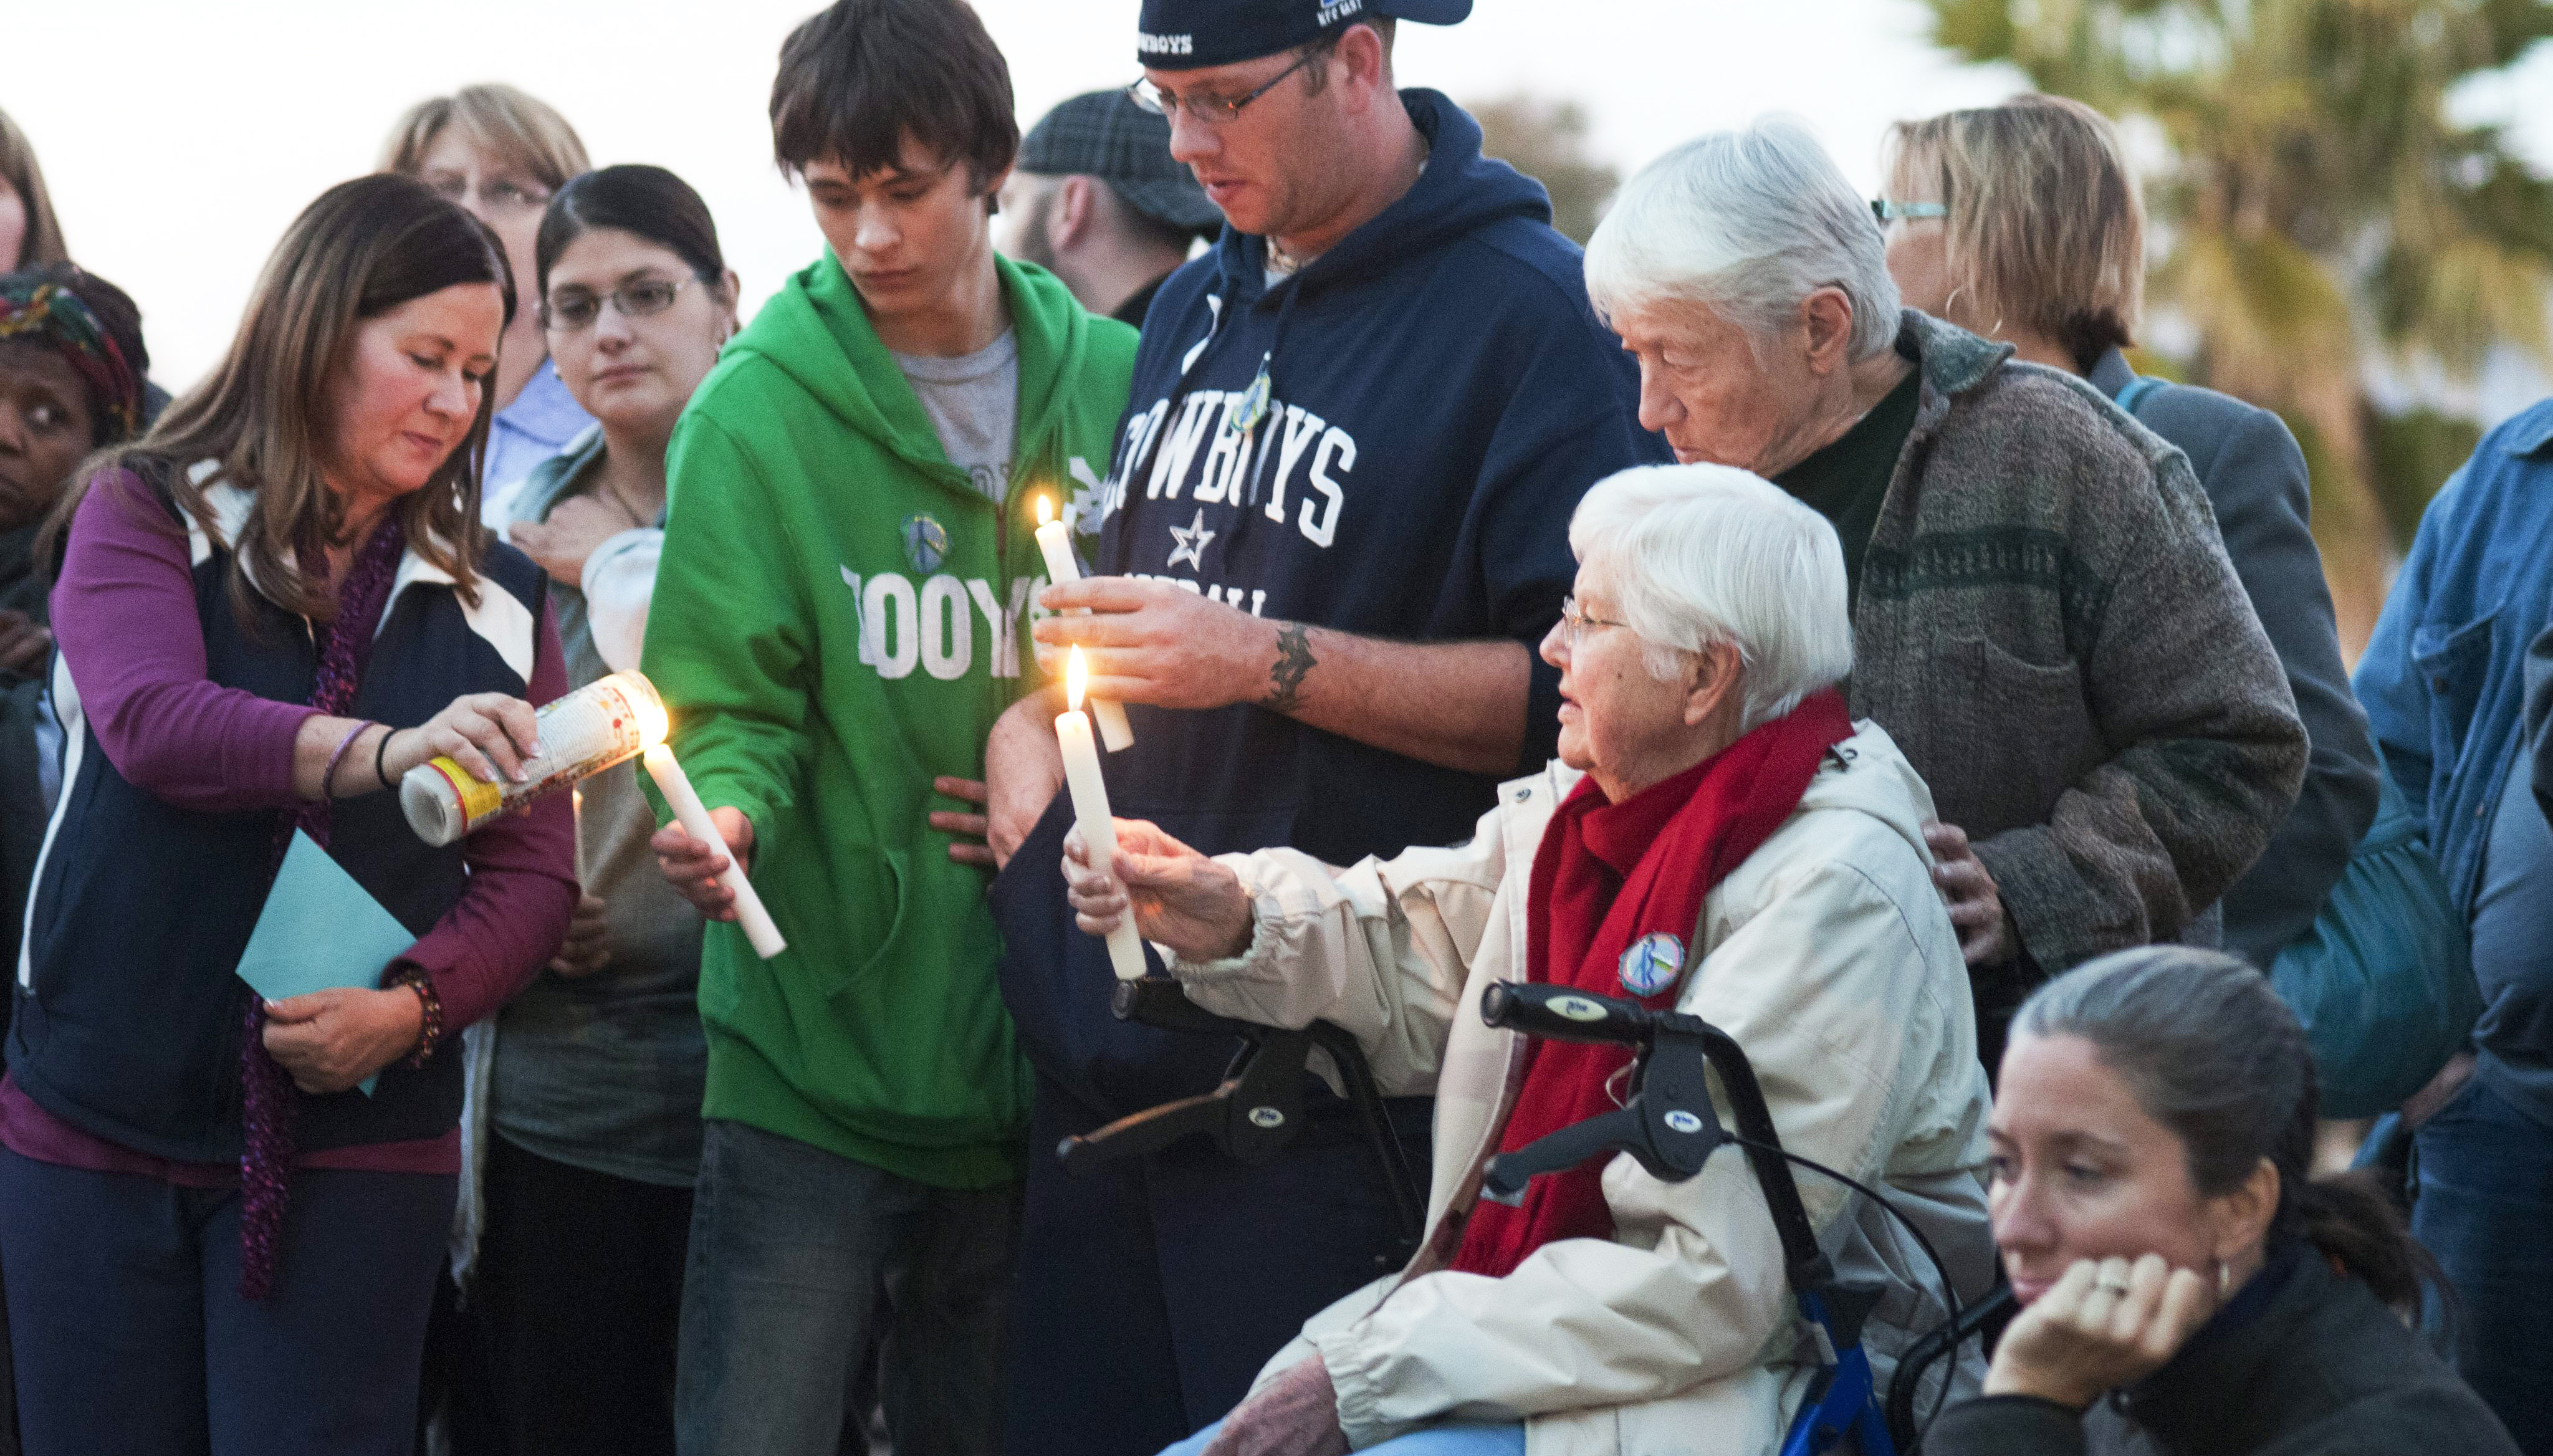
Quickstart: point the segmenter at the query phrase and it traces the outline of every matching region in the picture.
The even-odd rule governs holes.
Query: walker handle
[[[1484,990],[1480,1010],[1485,1024],[1546,1039],[1583,1043],[1610,1043],[1636,1047],[1645,1045],[1654,1033],[1657,1015],[1633,1002],[1551,984],[1497,980]]]

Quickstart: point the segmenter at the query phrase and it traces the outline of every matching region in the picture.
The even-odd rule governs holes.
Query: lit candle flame
[[[664,743],[669,733],[669,720],[661,704],[651,698],[633,696],[633,706],[637,716],[642,741],[645,746],[651,747]]]
[[[1077,712],[1082,706],[1087,687],[1088,671],[1082,650],[1077,645],[1068,651],[1065,676],[1068,707]]]
[[[1054,507],[1051,498],[1043,494],[1036,496],[1036,505],[1039,525],[1049,524],[1054,518]]]

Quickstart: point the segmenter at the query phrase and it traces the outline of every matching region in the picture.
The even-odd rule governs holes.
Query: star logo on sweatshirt
[[[1202,571],[1202,550],[1218,533],[1205,527],[1201,506],[1196,512],[1190,527],[1184,528],[1173,525],[1168,528],[1175,542],[1166,564],[1166,569],[1177,567],[1183,560]]]

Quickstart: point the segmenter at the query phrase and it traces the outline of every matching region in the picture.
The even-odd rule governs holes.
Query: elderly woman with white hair
[[[1833,522],[1848,566],[1856,665],[1847,691],[1853,714],[1884,726],[1928,784],[1942,822],[1928,829],[1941,886],[1974,971],[1990,1063],[2011,1008],[2032,983],[2100,952],[2161,940],[2217,941],[2215,902],[2258,856],[2298,796],[2308,745],[2280,665],[2235,574],[2187,459],[2070,374],[2013,361],[2013,350],[1900,305],[1873,213],[1800,125],[1777,119],[1685,143],[1635,175],[1592,240],[1585,260],[1591,298],[1641,364],[1641,423],[1664,433],[1680,460],[1737,465],[1770,479]]]
[[[1850,720],[1835,686],[1853,664],[1842,556],[1827,522],[1758,478],[1730,468],[1674,465],[1619,473],[1588,493],[1571,523],[1577,590],[1540,651],[1561,673],[1559,762],[1503,787],[1470,842],[1333,869],[1289,848],[1206,859],[1144,822],[1120,821],[1114,865],[1094,870],[1071,839],[1064,867],[1082,929],[1103,935],[1130,910],[1197,1004],[1237,1018],[1293,1028],[1324,1018],[1355,1033],[1387,1093],[1437,1095],[1427,1234],[1410,1266],[1317,1314],[1226,1421],[1173,1449],[1236,1456],[1386,1450],[1574,1453],[1770,1450],[1803,1393],[1810,1367],[1764,1196],[1744,1162],[1720,1157],[1687,1182],[1661,1182],[1626,1157],[1536,1179],[1515,1208],[1480,1199],[1489,1158],[1611,1108],[1624,1049],[1532,1041],[1483,1022],[1482,992],[1499,980],[1549,982],[1682,1010],[1727,1031],[1750,1057],[1784,1147],[1879,1186],[1926,1228],[1968,1297],[1992,1281],[1982,1174],[1987,1098],[1957,940],[1929,876],[1927,790],[1882,728]],[[1879,1365],[1942,1313],[1934,1277],[1867,1205],[1804,1176],[1807,1211],[1841,1267],[1889,1287],[1865,1337]]]

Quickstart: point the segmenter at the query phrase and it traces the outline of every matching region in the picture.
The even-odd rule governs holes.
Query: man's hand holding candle
[[[722,845],[710,845],[691,836],[678,820],[659,830],[649,841],[667,881],[708,919],[730,922],[736,919],[734,895],[719,878],[730,861],[748,873],[755,832],[749,820],[737,809],[722,806],[709,811],[725,841]]]
[[[1060,651],[1078,644],[1089,654],[1093,697],[1177,709],[1213,710],[1239,703],[1270,703],[1282,687],[1272,674],[1283,655],[1280,630],[1288,624],[1261,618],[1168,582],[1108,577],[1051,586],[1039,595],[1038,603],[1057,615],[1039,619],[1032,634],[1040,647]],[[1068,615],[1078,609],[1089,610],[1089,616]]]
[[[1229,867],[1196,851],[1148,821],[1117,819],[1112,821],[1117,843],[1112,869],[1090,865],[1088,846],[1078,827],[1066,835],[1062,867],[1079,930],[1104,938],[1132,913],[1140,935],[1192,962],[1238,955],[1250,943],[1253,918],[1252,899]]]
[[[645,749],[641,760],[688,840],[704,843],[714,837],[724,840],[733,862],[713,867],[726,896],[728,913],[719,918],[736,921],[757,955],[766,960],[786,951],[787,943],[747,878],[747,861],[752,836],[751,824],[737,811],[723,806],[715,813],[705,806],[669,748],[662,740]],[[659,847],[660,866],[665,850]]]
[[[1059,585],[1082,580],[1078,563],[1070,546],[1066,522],[1054,518],[1052,500],[1041,494],[1036,501],[1039,523],[1034,536],[1049,567],[1049,582]],[[1132,745],[1133,737],[1122,705],[1112,700],[1094,699],[1087,705],[1101,740],[1110,752],[1121,751]]]

